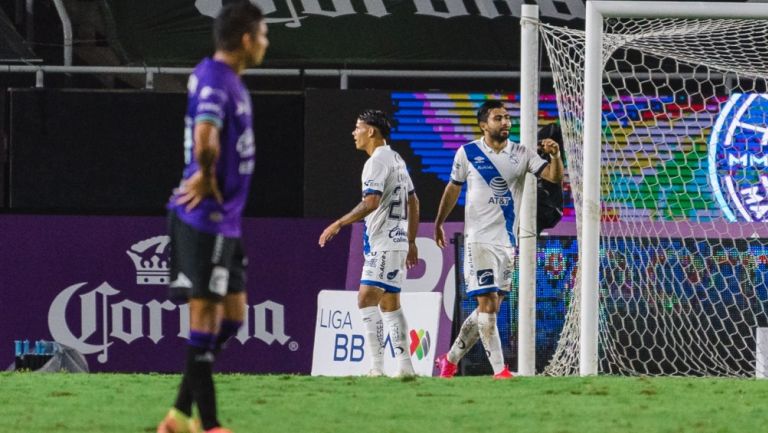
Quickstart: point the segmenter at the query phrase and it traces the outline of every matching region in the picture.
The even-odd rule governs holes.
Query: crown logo
[[[133,245],[126,251],[133,262],[136,270],[137,285],[161,285],[168,284],[169,280],[169,250],[168,246],[170,241],[169,236],[163,235],[150,238],[139,242]]]

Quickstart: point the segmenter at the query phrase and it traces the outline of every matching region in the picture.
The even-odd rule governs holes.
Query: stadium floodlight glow
[[[579,232],[579,267],[571,305],[560,341],[546,373],[593,375],[600,371],[624,374],[649,374],[746,375],[754,365],[754,324],[768,320],[766,286],[762,259],[745,258],[768,243],[764,221],[768,218],[768,175],[762,174],[768,164],[768,103],[764,103],[768,85],[768,4],[746,3],[610,1],[587,1],[585,32],[539,23],[557,95]],[[752,259],[760,263],[740,269]]]

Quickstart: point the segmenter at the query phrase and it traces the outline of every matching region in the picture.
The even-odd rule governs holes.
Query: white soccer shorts
[[[372,286],[380,288],[387,292],[398,293],[401,291],[402,285],[407,273],[406,266],[407,251],[375,251],[364,255],[364,262],[360,284]]]
[[[508,292],[510,289],[515,257],[515,248],[498,245],[479,243],[466,243],[464,257],[464,277],[466,285],[466,293],[471,296],[500,291]]]

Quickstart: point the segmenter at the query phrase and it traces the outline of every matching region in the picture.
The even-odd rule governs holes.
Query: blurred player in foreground
[[[370,155],[364,166],[362,176],[362,201],[348,213],[327,227],[320,236],[318,244],[322,247],[336,235],[343,226],[365,219],[364,249],[364,263],[358,297],[358,304],[365,327],[369,350],[372,357],[372,367],[368,376],[383,376],[384,329],[388,330],[399,366],[398,376],[415,376],[410,356],[407,324],[400,305],[400,291],[408,268],[414,267],[418,261],[418,253],[415,240],[419,222],[419,202],[403,159],[386,143],[391,127],[390,123],[384,112],[376,110],[366,110],[359,114],[353,134],[356,148]]]
[[[268,45],[267,29],[261,10],[246,1],[229,4],[223,8],[214,23],[215,54],[197,65],[188,82],[188,106],[185,121],[185,167],[181,184],[173,193],[168,205],[171,246],[171,282],[169,286],[172,299],[189,299],[190,331],[185,368],[175,404],[157,428],[158,433],[175,433],[198,432],[200,427],[191,418],[193,402],[197,404],[203,430],[209,433],[230,433],[218,422],[212,365],[223,344],[237,332],[243,321],[246,301],[245,282],[246,259],[241,239],[241,216],[247,197],[255,159],[255,149],[250,95],[239,77],[247,67],[261,64]]]
[[[480,338],[493,370],[495,379],[507,379],[513,377],[504,362],[497,322],[497,314],[503,297],[510,289],[517,222],[515,216],[519,211],[526,173],[531,173],[553,182],[562,177],[562,165],[557,144],[549,140],[543,150],[553,156],[552,162],[548,163],[534,152],[508,139],[512,121],[502,101],[485,101],[477,112],[477,119],[484,136],[459,148],[455,156],[450,181],[443,192],[435,224],[435,240],[440,249],[445,247],[443,223],[456,204],[463,184],[467,182],[467,195],[465,211],[465,233],[464,276],[467,286],[467,294],[477,298],[478,306],[466,319],[449,352],[438,357],[437,363],[441,377],[453,377],[457,370],[457,363]]]

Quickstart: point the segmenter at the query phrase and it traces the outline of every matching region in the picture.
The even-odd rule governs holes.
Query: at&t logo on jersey
[[[716,199],[725,217],[730,221],[764,222],[768,221],[768,158],[768,94],[733,94],[723,107],[709,139],[708,164],[709,179]]]
[[[498,176],[492,179],[489,185],[494,195],[488,199],[488,203],[491,204],[507,205],[511,199],[511,196],[507,194],[509,191],[509,187],[506,181],[502,177]]]

